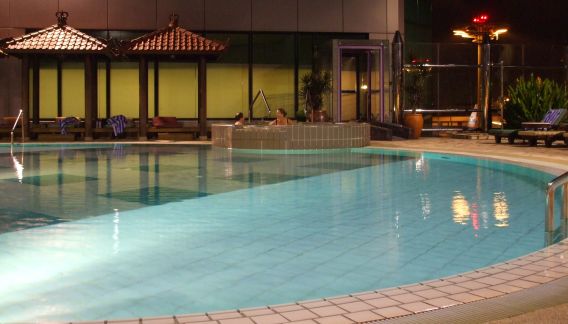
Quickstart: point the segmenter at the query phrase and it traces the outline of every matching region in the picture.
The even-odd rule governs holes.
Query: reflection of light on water
[[[508,206],[507,200],[504,192],[494,193],[493,199],[493,203],[495,222],[495,227],[508,227],[509,225],[508,221],[509,217]]]
[[[395,225],[396,237],[399,238],[400,238],[399,228],[400,214],[398,210],[396,211],[395,212]]]
[[[119,227],[120,218],[118,209],[114,209],[115,213],[113,221],[114,225],[113,236],[112,235],[113,241],[113,253],[116,254],[120,251]]]
[[[476,203],[472,203],[471,208],[471,213],[472,225],[475,230],[479,230],[479,221],[478,206]]]
[[[470,214],[470,210],[468,202],[462,194],[458,191],[456,191],[454,197],[453,195],[452,203],[453,219],[455,223],[466,225],[468,221]]]
[[[422,154],[419,159],[416,160],[415,165],[415,171],[418,172],[423,172],[425,160],[424,162],[424,157]]]
[[[23,177],[23,172],[24,168],[23,164],[20,163],[15,156],[12,155],[12,158],[15,170],[16,170],[16,175],[19,182],[22,183]]]
[[[424,219],[428,218],[431,212],[431,202],[428,194],[426,193],[422,193],[424,194],[420,194],[420,198],[421,204],[422,215]]]

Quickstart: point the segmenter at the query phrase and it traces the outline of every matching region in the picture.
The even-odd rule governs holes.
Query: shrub
[[[515,128],[519,128],[524,121],[540,121],[549,109],[554,108],[568,108],[568,95],[566,88],[551,80],[547,79],[542,79],[531,74],[531,76],[526,80],[522,77],[518,78],[514,83],[508,87],[508,95],[509,99],[504,108],[504,117],[509,127]]]

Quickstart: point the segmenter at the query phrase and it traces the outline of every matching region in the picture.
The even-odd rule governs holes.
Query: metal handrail
[[[265,95],[263,90],[261,89],[259,89],[259,90],[252,101],[249,108],[249,123],[251,123],[253,107],[255,103],[259,96],[261,96],[265,105],[267,110],[268,115],[269,117],[271,113],[271,109],[268,103]]]
[[[549,243],[551,243],[552,237],[555,230],[554,225],[554,207],[555,193],[556,189],[561,186],[563,187],[562,208],[562,212],[561,216],[562,226],[564,231],[564,235],[566,235],[566,225],[568,221],[568,172],[566,172],[561,175],[555,178],[548,183],[546,192],[545,229]]]
[[[20,119],[23,113],[23,111],[21,108],[17,117],[11,131],[11,145],[13,145],[13,143],[14,131],[17,126],[18,122]],[[22,121],[22,142],[24,142],[24,136],[25,138],[24,130],[24,126]]]

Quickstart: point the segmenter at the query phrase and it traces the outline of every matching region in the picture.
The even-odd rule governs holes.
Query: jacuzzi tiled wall
[[[367,146],[370,141],[370,125],[365,123],[340,123],[336,124],[328,123],[306,123],[288,126],[252,126],[237,127],[225,124],[216,124],[212,125],[212,137],[213,145],[217,147],[249,149],[322,149],[339,148],[360,147]]]

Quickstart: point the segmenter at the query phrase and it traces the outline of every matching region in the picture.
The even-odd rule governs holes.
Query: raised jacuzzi
[[[229,124],[212,124],[212,144],[216,147],[247,149],[323,149],[363,147],[369,145],[370,139],[370,125],[366,123],[302,123],[294,125],[280,126],[254,125],[236,126]]]

